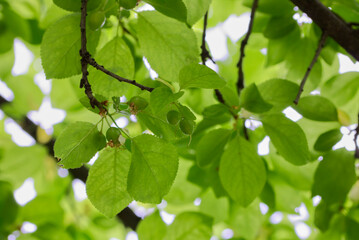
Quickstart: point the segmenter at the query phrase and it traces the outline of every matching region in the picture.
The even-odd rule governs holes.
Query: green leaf
[[[337,110],[333,103],[328,99],[324,97],[316,95],[311,95],[313,96],[308,96],[300,98],[298,105],[294,105],[294,109],[298,111],[300,114],[309,119],[317,121],[337,121],[338,119],[338,115]]]
[[[127,191],[127,177],[131,162],[131,154],[126,150],[115,148],[107,148],[101,151],[98,158],[90,169],[88,178],[86,182],[86,191],[89,199],[96,208],[105,215],[109,217],[113,217],[127,206],[132,201],[131,197]]]
[[[315,209],[314,218],[314,222],[315,226],[319,228],[319,229],[324,232],[329,229],[330,222],[334,214],[333,210],[331,210],[329,205],[323,200],[321,200],[321,201],[317,207]]]
[[[358,232],[359,227],[359,223],[348,217],[346,217],[346,240],[357,240],[359,237],[359,230]]]
[[[324,133],[319,136],[314,145],[314,149],[317,151],[326,152],[326,151],[330,151],[335,144],[340,141],[343,135],[339,129],[334,129]]]
[[[349,152],[344,149],[340,149],[335,151],[330,152],[323,156],[323,159],[320,163],[316,171],[314,178],[314,182],[313,186],[312,191],[313,196],[320,195],[324,201],[325,201],[329,204],[341,202],[345,200],[347,194],[350,190],[356,179],[353,154]]]
[[[207,240],[211,238],[212,234],[212,227],[213,219],[201,213],[195,212],[185,212],[178,215],[175,219],[173,223],[169,227],[165,239],[168,240]]]
[[[146,112],[141,112],[136,115],[136,116],[140,123],[144,124],[144,125],[156,135],[166,140],[172,140],[182,136],[184,135],[180,133],[180,131],[177,127],[170,124],[165,120]]]
[[[268,111],[272,108],[272,105],[266,102],[262,97],[257,87],[253,82],[252,84],[247,87],[245,87],[242,91],[240,95],[239,105],[247,110],[251,112],[258,113],[260,113]]]
[[[167,194],[176,176],[178,167],[178,157],[176,149],[173,145],[161,139],[151,135],[143,134],[132,139],[132,161],[128,176],[127,188],[132,197],[136,200],[149,203],[160,203],[164,195]]]
[[[323,86],[321,90],[321,94],[326,97],[330,99],[334,102],[336,106],[340,106],[344,105],[352,99],[353,99],[357,92],[358,92],[359,82],[359,73],[357,72],[346,72],[348,73],[341,74],[334,77],[327,81]]]
[[[5,148],[1,155],[0,164],[0,179],[8,181],[16,188],[20,187],[27,178],[31,177],[40,172],[44,169],[43,165],[47,154],[46,149],[41,146],[37,145],[29,147],[20,147],[12,145],[13,146]],[[29,156],[31,156],[31,160],[29,160]]]
[[[81,73],[81,67],[79,51],[81,47],[81,35],[79,30],[80,18],[80,14],[72,14],[60,19],[49,27],[47,29],[43,37],[41,48],[41,60],[47,79],[56,78],[64,78],[79,74]],[[88,29],[87,30],[88,49],[90,53],[94,53],[99,37],[99,31],[95,32]]]
[[[238,202],[241,206],[247,206],[261,193],[266,181],[266,172],[264,164],[261,158],[258,156],[256,148],[249,142],[240,136],[238,135],[230,142],[222,156],[219,168],[219,175],[224,188],[225,188],[231,198]]]
[[[182,68],[179,74],[179,80],[180,86],[182,89],[195,87],[196,88],[200,88],[213,89],[220,88],[224,87],[226,83],[216,72],[204,65],[193,63]]]
[[[210,165],[220,159],[222,154],[224,150],[224,148],[232,132],[233,131],[231,131],[227,129],[217,129],[208,133],[203,137],[202,137],[197,146],[196,151],[196,158],[198,166],[203,167],[201,168],[206,167]]]
[[[123,39],[119,37],[116,37],[109,42],[96,54],[95,58],[98,64],[102,65],[108,70],[124,78],[131,79],[134,77],[135,66],[133,57],[131,51]],[[121,96],[126,93],[126,91],[129,85],[128,83],[122,83],[110,76],[96,69],[91,67],[89,70],[89,80],[92,85],[94,92],[102,95],[109,98],[113,96]]]
[[[61,8],[62,8],[68,11],[79,12],[81,11],[81,0],[53,0],[54,4],[55,4]],[[102,0],[89,0],[87,6],[87,10],[90,11],[98,7],[102,2]]]
[[[271,18],[268,23],[263,33],[264,36],[269,39],[274,39],[281,38],[291,33],[298,26],[297,22],[293,19],[292,14],[289,14],[289,15],[277,17],[276,16]]]
[[[51,196],[44,195],[40,195],[33,200],[26,204],[21,210],[21,216],[23,221],[28,221],[37,225],[41,225],[47,223],[51,223],[57,225],[62,225],[64,218],[64,211],[57,199]]]
[[[14,198],[12,187],[10,183],[4,181],[0,181],[0,211],[3,217],[0,218],[0,232],[5,232],[5,231],[8,227],[14,223],[17,217],[19,207],[16,202]],[[1,233],[0,236],[2,235]]]
[[[138,23],[136,28],[140,44],[144,55],[150,63],[152,68],[158,73],[160,77],[171,82],[177,82],[179,71],[185,66],[194,62],[198,62],[199,50],[196,37],[193,31],[186,26],[185,24],[164,16],[154,11],[150,11],[148,12],[142,12],[138,14],[139,18]]]
[[[212,0],[195,0],[197,1],[189,0],[183,0],[184,4],[186,5],[187,11],[187,23],[192,26],[193,25],[204,16],[206,12],[209,8],[211,1]]]
[[[285,0],[263,0],[259,3],[258,7],[258,11],[272,15],[276,16],[280,16],[286,14],[287,14],[292,11],[293,11],[293,5],[289,2]],[[253,2],[252,0],[244,0],[243,5],[248,6],[246,7],[251,7]]]
[[[100,150],[106,146],[106,140],[104,135],[98,131],[97,126],[93,124],[86,122],[78,122],[68,125],[59,136],[56,141],[54,147],[55,156],[60,160],[59,164],[66,168],[76,168],[81,167],[82,164],[87,162]]]
[[[295,165],[303,165],[310,161],[310,153],[309,153],[307,140],[305,134],[298,124],[290,120],[281,114],[269,114],[261,116],[261,120],[266,133],[267,133],[280,155],[284,157],[284,159],[291,163]]]
[[[286,106],[290,106],[293,102],[298,92],[299,88],[300,87],[296,84],[287,80],[281,79],[272,79],[267,81],[266,81],[258,85],[258,89],[263,99],[267,102],[271,104],[275,107],[281,107],[283,110]]]
[[[139,239],[144,240],[152,240],[156,239],[157,240],[162,240],[166,234],[167,228],[166,224],[163,221],[158,211],[155,212],[149,216],[145,217],[139,224],[137,230],[137,232]]]
[[[185,22],[186,22],[187,16],[187,11],[186,7],[182,1],[183,0],[144,0],[153,6],[156,10],[169,17],[174,18],[180,21]]]
[[[157,113],[162,111],[167,105],[175,101],[180,97],[182,96],[184,92],[173,93],[168,87],[158,87],[153,90],[150,95],[150,105],[153,111],[153,112]]]

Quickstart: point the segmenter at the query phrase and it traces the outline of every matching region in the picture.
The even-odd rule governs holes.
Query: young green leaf
[[[190,26],[194,25],[197,21],[201,19],[209,8],[209,6],[211,2],[211,0],[195,0],[197,1],[189,0],[183,0],[184,4],[186,5],[187,11],[187,22]]]
[[[176,149],[173,145],[163,140],[152,135],[143,134],[134,138],[133,138],[131,147],[132,153],[132,161],[128,176],[127,188],[132,197],[136,200],[148,203],[160,203],[162,199],[168,192],[176,176],[178,167],[178,157]]]
[[[286,106],[290,106],[298,93],[299,87],[298,85],[290,81],[282,79],[272,79],[267,81],[266,81],[258,85],[258,89],[263,99],[267,102],[271,104],[275,107],[281,107],[283,110]]]
[[[182,1],[183,0],[144,0],[153,6],[156,10],[169,17],[174,18],[180,21],[185,22],[186,22],[187,16],[187,11],[186,7]]]
[[[179,74],[179,80],[180,86],[182,89],[195,87],[196,88],[200,88],[213,89],[220,88],[224,87],[226,83],[216,72],[204,65],[193,63],[182,68]]]
[[[120,76],[128,79],[132,79],[134,75],[134,68],[135,70],[134,60],[131,52],[129,48],[123,39],[119,37],[115,37],[104,46],[95,56],[96,61],[100,64],[106,67],[106,69]],[[100,94],[110,99],[113,96],[119,96],[123,95],[126,91],[129,84],[125,83],[122,83],[100,71],[94,68],[89,68],[89,80],[95,93]]]
[[[165,223],[163,221],[158,211],[155,212],[149,216],[145,217],[139,224],[137,230],[137,232],[139,239],[144,240],[152,240],[157,239],[155,240],[160,240],[164,239],[165,235],[166,235],[167,227]]]
[[[339,129],[334,129],[324,133],[319,136],[314,145],[314,149],[317,151],[326,152],[326,151],[330,151],[334,145],[338,142],[339,142],[343,135]]]
[[[151,65],[151,66],[163,79],[173,82],[177,82],[179,71],[185,66],[194,62],[198,62],[199,50],[196,37],[193,31],[186,26],[187,25],[153,11],[147,11],[138,13],[138,23],[136,28],[139,40],[141,46],[141,50]]]
[[[126,150],[115,148],[107,148],[100,152],[99,157],[90,169],[88,178],[86,184],[86,191],[89,199],[96,208],[105,215],[109,217],[113,217],[127,206],[132,201],[131,197],[127,191],[127,177],[131,162],[131,154]]]
[[[295,107],[293,108],[306,118],[317,121],[337,121],[338,119],[338,113],[336,108],[332,102],[328,99],[324,97],[316,95],[314,95],[310,96],[302,97],[297,105],[293,106]]]
[[[280,155],[284,157],[284,159],[295,165],[303,165],[310,161],[310,153],[309,153],[307,140],[305,134],[298,124],[292,121],[281,114],[269,114],[261,116],[261,120],[264,128]]]
[[[203,137],[202,137],[197,146],[196,151],[196,158],[198,166],[202,167],[203,168],[208,166],[220,159],[222,154],[224,150],[224,148],[232,132],[233,131],[231,131],[227,129],[217,129],[208,133]]]
[[[176,101],[179,98],[185,93],[183,92],[174,93],[167,87],[158,87],[153,90],[150,95],[150,106],[153,111],[157,113],[163,110],[166,106],[172,102]]]
[[[263,160],[258,156],[256,148],[249,142],[242,137],[238,135],[229,143],[222,156],[219,168],[219,174],[221,181],[229,196],[243,206],[247,206],[261,193],[266,181],[266,172]]]
[[[335,151],[330,152],[323,156],[323,160],[319,164],[314,177],[314,182],[313,186],[312,191],[313,196],[318,195],[322,196],[320,197],[329,204],[331,204],[345,201],[346,196],[355,182],[356,178],[354,163],[354,159],[352,154],[344,149],[340,149]]]
[[[97,126],[93,124],[86,122],[77,122],[67,126],[59,136],[56,141],[54,146],[54,150],[55,156],[60,160],[59,164],[66,168],[76,168],[81,167],[82,164],[87,162],[100,150],[106,146],[106,140],[104,135],[98,131]]]
[[[169,227],[166,235],[164,239],[169,240],[207,240],[211,238],[212,234],[212,229],[213,219],[208,216],[198,212],[185,212],[180,214],[176,217],[174,221]]]
[[[81,40],[80,42],[81,35],[79,32],[80,14],[72,14],[60,19],[48,28],[44,34],[41,46],[41,60],[47,79],[54,78],[64,78],[79,74],[81,73],[81,68],[79,50],[81,47]],[[99,37],[99,31],[95,32],[88,29],[87,33],[88,45],[88,49],[92,54],[95,50]]]
[[[268,111],[272,108],[272,105],[266,102],[262,97],[257,87],[253,82],[252,84],[248,86],[243,89],[240,95],[239,105],[247,110],[251,112],[258,113],[260,113]]]

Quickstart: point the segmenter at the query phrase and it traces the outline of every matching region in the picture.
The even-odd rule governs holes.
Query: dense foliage
[[[0,106],[5,116],[0,122],[0,239],[7,239],[8,235],[19,240],[54,239],[124,239],[131,229],[136,231],[140,240],[225,239],[299,239],[300,226],[307,225],[311,233],[308,239],[359,239],[359,184],[355,158],[359,156],[358,146],[355,151],[334,147],[348,133],[356,139],[358,135],[359,72],[339,73],[338,52],[358,60],[359,44],[357,49],[338,36],[343,33],[323,24],[327,20],[332,25],[343,22],[354,40],[359,38],[355,22],[359,17],[359,0],[353,0],[258,0],[5,0],[0,0],[0,78],[15,95],[12,101],[1,97]],[[207,30],[222,23],[232,14],[239,15],[248,13],[249,26],[235,26],[249,29],[239,41],[227,40],[229,55],[225,60],[214,62],[205,41]],[[33,80],[42,71],[53,86],[49,96],[52,106],[66,111],[66,118],[54,127],[50,135],[30,120],[28,113],[39,108],[44,96]],[[27,74],[13,76],[11,71],[14,61],[13,39],[21,40],[35,56]],[[18,147],[4,130],[5,120],[13,118],[37,142],[32,147]],[[37,196],[22,207],[15,200],[12,193],[29,178],[33,178]],[[71,183],[74,177],[86,182],[87,200],[76,202]],[[35,223],[38,229],[30,234],[23,230],[24,222]],[[296,121],[284,114],[290,108],[303,116]],[[175,220],[169,225],[162,220],[164,213],[175,214]],[[310,16],[317,10],[314,22],[297,20],[306,15],[300,9]],[[301,205],[301,211],[309,211],[305,217],[293,218]],[[135,216],[139,209],[147,209],[144,219]],[[264,153],[260,148],[269,138],[269,151]],[[69,175],[57,174],[60,168],[69,169]],[[335,15],[321,14],[319,6]],[[119,118],[128,120],[127,126],[120,125]],[[154,10],[142,11],[151,5]],[[94,164],[88,162],[96,155]],[[283,219],[274,218],[282,213]]]

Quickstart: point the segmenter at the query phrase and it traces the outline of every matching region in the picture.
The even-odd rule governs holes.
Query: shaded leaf
[[[166,224],[163,221],[158,211],[157,211],[152,214],[141,221],[139,225],[138,224],[137,232],[139,239],[144,240],[154,240],[154,239],[158,240],[162,240],[166,234],[167,228]]]
[[[207,240],[211,238],[212,234],[212,227],[213,219],[201,213],[195,212],[185,212],[178,215],[175,219],[173,223],[169,227],[165,239],[168,240]]]
[[[251,112],[258,113],[260,113],[268,111],[272,108],[272,105],[266,102],[262,97],[257,87],[253,82],[252,84],[246,87],[241,91],[239,103],[240,106]]]
[[[203,137],[202,137],[197,146],[196,151],[196,158],[198,166],[202,167],[206,167],[210,165],[220,159],[223,152],[225,146],[232,132],[231,130],[225,129],[217,129],[208,133]]]
[[[314,145],[314,149],[317,151],[326,152],[326,151],[330,151],[335,144],[340,141],[343,135],[339,129],[334,129],[324,133],[319,136]]]

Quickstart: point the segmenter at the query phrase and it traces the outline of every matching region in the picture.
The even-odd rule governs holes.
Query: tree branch
[[[90,56],[89,52],[87,50],[86,26],[87,6],[87,4],[88,0],[81,0],[82,3],[81,8],[81,20],[80,24],[81,32],[81,48],[80,53],[81,59],[82,73],[82,78],[80,84],[80,88],[85,88],[85,92],[90,101],[92,107],[94,109],[96,105],[100,110],[101,113],[103,111],[108,112],[105,108],[93,95],[92,89],[90,84],[88,81],[88,73],[89,75],[87,68],[88,64],[87,60]]]
[[[359,34],[356,30],[351,28],[350,24],[347,23],[318,0],[290,0],[304,12],[325,32],[331,37],[359,62]]]
[[[81,47],[80,51],[82,71],[82,77],[80,85],[80,88],[85,88],[85,92],[90,101],[90,103],[93,108],[96,106],[100,109],[100,112],[107,112],[105,106],[96,99],[93,95],[92,89],[90,84],[88,80],[88,76],[89,74],[87,68],[88,64],[89,64],[97,69],[114,78],[121,82],[125,82],[133,85],[138,87],[142,90],[146,90],[150,92],[153,91],[153,88],[141,85],[134,80],[130,80],[119,76],[106,69],[102,66],[97,63],[91,56],[91,55],[87,50],[86,26],[87,6],[88,0],[81,0],[82,5],[81,6],[81,20],[80,24],[81,32]]]
[[[328,35],[326,31],[323,31],[317,48],[314,56],[310,64],[307,69],[305,74],[301,82],[299,90],[295,100],[294,101],[295,104],[297,105],[299,101],[301,95],[304,89],[305,84],[314,65],[316,63],[322,49],[323,48]]]
[[[121,82],[125,82],[135,86],[141,89],[141,90],[145,90],[149,92],[151,92],[155,89],[138,83],[134,80],[130,80],[122,77],[104,68],[104,66],[99,65],[95,60],[89,56],[88,57],[87,59],[86,59],[88,63],[89,64],[98,70],[99,70],[108,75],[116,79]]]
[[[243,62],[245,55],[245,48],[248,42],[250,35],[252,31],[254,19],[255,17],[255,13],[258,6],[258,0],[253,0],[253,2],[250,16],[250,20],[248,28],[248,30],[245,37],[241,43],[240,50],[240,57],[237,65],[238,69],[237,91],[239,94],[244,87],[244,79],[243,66]]]
[[[134,214],[130,208],[127,207],[117,214],[117,218],[120,219],[125,226],[135,230],[137,226],[141,219]],[[22,128],[26,132],[39,144],[37,137],[36,131],[38,126],[27,117],[23,117],[19,119],[14,118],[6,113],[10,118],[15,120]],[[72,177],[79,179],[85,182],[88,176],[88,169],[84,166],[76,169],[68,169]],[[49,154],[54,158],[54,154],[53,147],[56,139],[52,138],[48,143],[41,145],[45,146]],[[0,95],[0,97],[0,108],[6,104],[12,104]]]

